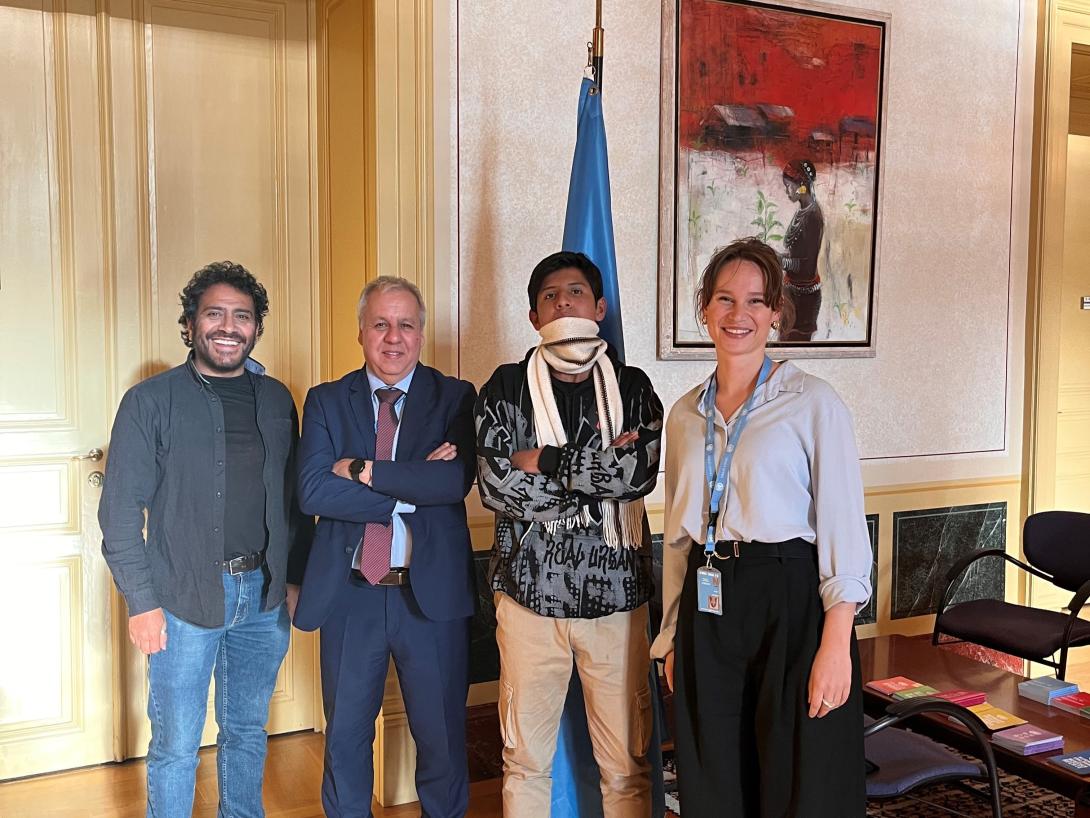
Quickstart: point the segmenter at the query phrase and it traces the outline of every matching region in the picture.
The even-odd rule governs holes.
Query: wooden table
[[[1063,754],[1090,748],[1090,719],[1040,704],[1018,695],[1017,684],[1026,678],[973,660],[947,650],[933,647],[929,638],[916,638],[894,635],[859,640],[862,681],[904,676],[942,691],[954,689],[978,690],[985,693],[989,703],[1018,716],[1037,726],[1064,736]],[[1000,767],[1053,791],[1069,796],[1075,801],[1075,818],[1090,818],[1090,776],[1082,777],[1047,762],[1049,756],[1060,755],[1061,751],[1023,757],[993,743],[993,751]],[[972,755],[979,755],[978,744],[968,731],[950,721],[946,716],[924,714],[910,721],[913,728]],[[869,715],[879,717],[893,700],[864,686],[864,706]]]

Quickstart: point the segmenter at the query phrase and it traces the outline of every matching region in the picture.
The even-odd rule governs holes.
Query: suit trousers
[[[416,785],[423,818],[463,818],[468,806],[468,768],[465,741],[466,702],[468,691],[469,618],[433,622],[422,614],[410,586],[373,586],[353,583],[345,585],[320,631],[322,689],[327,722],[322,800],[327,818],[372,818],[374,724],[382,703],[389,662],[393,657],[411,733],[417,748]]]
[[[652,730],[649,679],[648,606],[593,619],[545,617],[528,610],[504,594],[497,594],[497,637],[501,661],[499,701],[500,723],[504,744],[503,815],[507,818],[544,818],[550,814],[552,762],[574,662],[583,689],[593,753],[600,770],[604,818],[648,818],[651,809],[650,768],[646,756]]]
[[[819,719],[808,716],[808,685],[811,666],[820,642],[824,617],[818,586],[816,552],[811,545],[801,558],[753,556],[749,550],[740,558],[712,561],[722,575],[722,616],[697,611],[695,570],[706,562],[702,546],[693,544],[680,602],[675,648],[675,731],[680,801],[686,818],[863,818],[866,811],[862,691],[855,634],[851,637],[852,689],[845,704]]]

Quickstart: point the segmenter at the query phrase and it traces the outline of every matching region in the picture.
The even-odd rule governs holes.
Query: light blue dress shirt
[[[397,499],[392,516],[393,529],[391,551],[391,567],[408,567],[412,548],[412,535],[402,516],[415,512],[417,506]],[[399,421],[394,437],[392,459],[397,460],[397,449],[400,432],[400,422],[405,401],[416,367],[401,380],[391,387],[373,374],[369,368],[365,368],[371,395],[373,412],[377,429],[379,400],[375,393],[377,389],[394,388],[401,390],[402,394],[394,404],[394,409]],[[360,548],[358,548],[353,560],[353,565],[358,568],[360,559]]]

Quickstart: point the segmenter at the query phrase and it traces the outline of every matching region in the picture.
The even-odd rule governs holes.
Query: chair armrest
[[[1079,615],[1088,598],[1090,598],[1090,579],[1081,585],[1069,604],[1070,611],[1063,635],[1063,645],[1069,644],[1071,632],[1076,623],[1079,619]]]
[[[973,552],[964,556],[953,565],[947,574],[945,586],[936,613],[936,622],[945,610],[949,603],[954,582],[964,573],[973,562],[988,557],[998,557],[1015,565],[1033,575],[1050,582],[1053,578],[1030,565],[1010,555],[1002,549],[986,549]]]

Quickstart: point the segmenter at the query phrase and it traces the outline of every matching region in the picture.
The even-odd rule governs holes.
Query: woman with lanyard
[[[774,363],[764,354],[769,332],[790,319],[791,304],[784,296],[782,267],[774,250],[756,239],[743,239],[717,251],[704,271],[697,298],[699,315],[716,347],[716,372],[674,404],[666,426],[666,497],[663,585],[664,619],[651,653],[665,660],[667,681],[675,692],[676,742],[680,796],[686,818],[761,817],[850,818],[866,814],[861,685],[853,626],[855,612],[870,596],[871,551],[865,520],[860,469],[850,414],[830,385],[788,363]]]

